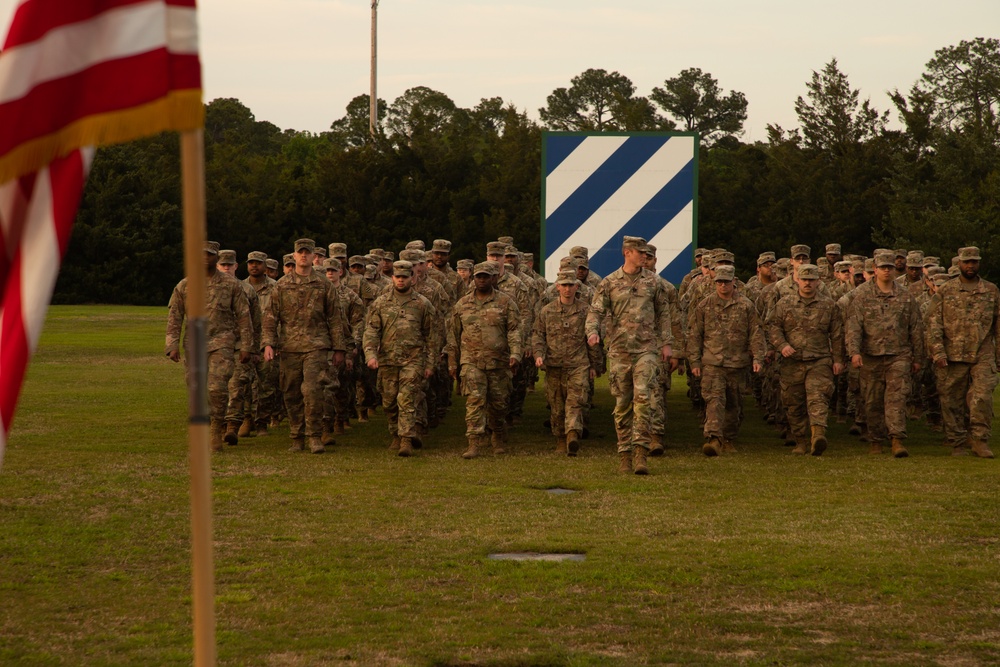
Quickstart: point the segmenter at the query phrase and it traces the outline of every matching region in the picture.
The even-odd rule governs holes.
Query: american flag
[[[195,0],[24,0],[17,6],[0,58],[0,316],[0,463],[2,458],[28,361],[36,346],[96,146],[130,140],[168,130],[192,130],[204,126]]]

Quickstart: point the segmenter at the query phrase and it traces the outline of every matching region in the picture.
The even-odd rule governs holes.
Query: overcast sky
[[[707,0],[697,3],[668,0],[381,0],[378,11],[379,59],[378,96],[390,103],[408,88],[423,85],[445,93],[460,106],[472,107],[485,97],[499,96],[536,118],[549,93],[590,67],[616,71],[630,78],[641,96],[686,68],[697,67],[712,74],[724,91],[741,90],[749,101],[745,140],[765,140],[767,123],[797,127],[793,106],[811,75],[835,57],[853,85],[879,109],[890,109],[886,90],[909,90],[937,49],[977,37],[996,37],[1000,30],[1000,0],[843,0],[833,3],[810,0]],[[238,97],[258,118],[285,128],[322,132],[343,115],[347,102],[369,89],[370,0],[204,0],[199,3],[205,98]],[[0,0],[0,24],[5,35],[16,0]]]

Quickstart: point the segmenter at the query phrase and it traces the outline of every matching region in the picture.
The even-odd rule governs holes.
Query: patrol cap
[[[820,268],[829,266],[829,260],[824,256],[822,256],[817,259],[816,264]]]
[[[328,247],[330,257],[341,258],[345,259],[348,257],[347,252],[347,244],[343,243],[331,243]]]
[[[219,259],[218,262],[221,265],[226,265],[237,264],[236,251],[229,249],[223,249],[218,252]]]
[[[373,266],[378,264],[382,260],[381,256],[378,256],[369,254],[364,256],[366,266]]]
[[[864,269],[866,273],[873,273],[875,269],[874,259],[870,258],[865,260]]]
[[[530,262],[534,260],[534,254],[529,252],[525,252],[527,253],[522,253],[523,257],[524,260]]]
[[[570,255],[574,257],[578,257],[589,258],[589,251],[587,247],[581,246],[573,246],[570,251]]]
[[[424,251],[426,247],[422,240],[412,240],[406,244],[405,249],[415,249],[419,250]]]
[[[506,247],[504,252],[505,256],[519,256],[519,253],[516,247],[512,244],[508,243]]]
[[[895,255],[890,252],[881,252],[876,254],[874,261],[874,267],[894,266]]]
[[[980,260],[981,258],[980,252],[978,247],[971,246],[967,247],[959,248],[958,255],[959,261],[963,261]]]
[[[793,259],[799,256],[811,257],[811,248],[807,245],[802,244],[799,244],[791,246],[790,253]]]
[[[906,258],[908,253],[906,249],[897,249],[893,252],[895,252],[895,257],[900,258]]]
[[[894,253],[894,257],[895,255],[895,251],[891,249],[883,248],[876,248],[873,253],[872,257],[873,257],[879,253],[883,252],[887,252]]]
[[[383,260],[394,261],[395,261],[395,254],[391,251],[385,251],[382,258]]]
[[[341,269],[341,261],[337,258],[328,258],[323,261],[323,268],[326,270],[333,270],[339,272]]]
[[[949,276],[955,276],[959,275],[960,271],[960,269],[957,264],[952,266],[947,270]]]
[[[247,262],[266,262],[267,258],[267,254],[261,251],[253,251],[248,254]]]
[[[694,255],[696,258],[702,256],[708,251],[704,248],[697,248],[695,251]]]
[[[348,266],[353,266],[357,266],[355,265],[365,266],[366,262],[364,257],[360,255],[354,255],[349,258]]]
[[[372,256],[379,259],[383,258],[386,252],[381,248],[374,248],[370,249],[368,255]]]
[[[646,239],[641,237],[627,236],[623,236],[623,250],[626,249],[643,250],[647,243]]]
[[[579,260],[576,258],[567,256],[560,259],[560,264],[559,271],[570,269],[575,270],[579,264]]]
[[[923,265],[925,268],[939,266],[940,262],[940,258],[932,256],[925,256],[924,258]]]
[[[314,254],[323,257],[327,257],[327,249],[321,246],[316,246],[313,250]]]
[[[927,269],[926,278],[932,278],[938,275],[947,275],[947,270],[943,267],[938,266],[934,266]]]
[[[493,271],[493,275],[500,275],[501,270],[501,266],[503,266],[502,262],[493,261],[488,259],[485,263],[491,267]]]
[[[952,257],[951,262],[951,266],[953,267],[958,265],[959,260],[959,256],[955,255],[957,256]]]
[[[575,271],[571,270],[565,270],[563,271],[559,271],[556,281],[555,281],[557,285],[565,284],[566,285],[572,285],[578,283]]]
[[[422,263],[426,261],[423,251],[416,249],[404,249],[399,254],[400,260],[411,263]]]
[[[376,275],[377,271],[377,267],[375,264],[371,264],[365,266],[364,276],[366,280],[372,280]]]
[[[645,254],[651,257],[655,257],[657,252],[656,246],[651,244],[647,243],[644,249]]]
[[[825,250],[825,254],[832,254],[841,255],[841,244],[837,243],[826,244]]]
[[[714,278],[715,281],[721,281],[730,282],[734,280],[735,274],[735,269],[733,266],[723,265],[716,268]],[[800,277],[801,275],[801,267],[800,269]]]
[[[499,236],[497,241],[502,243],[512,245],[514,244],[514,240],[512,236]]]
[[[576,267],[578,268],[583,267],[589,270],[589,259],[585,257],[572,257],[576,262]]]
[[[452,247],[452,243],[448,240],[442,239],[435,239],[432,243],[432,252],[450,253]]]
[[[909,268],[922,268],[924,264],[924,257],[922,251],[912,251],[907,254],[906,265]]]
[[[942,273],[938,274],[933,277],[933,281],[936,286],[940,286],[946,283],[955,276],[958,272],[956,271],[953,275],[950,270],[946,270]]]
[[[265,268],[272,270],[277,270],[279,267],[277,260],[268,258],[270,259],[265,260]]]
[[[220,243],[215,241],[206,241],[204,248],[204,251],[209,254],[218,255],[220,247]]]
[[[761,266],[768,263],[772,263],[776,262],[775,253],[770,251],[760,253],[757,259],[757,266]]]
[[[498,275],[498,271],[495,265],[495,262],[481,262],[474,266],[473,274],[476,275],[484,274],[489,275]]]
[[[457,269],[466,269],[471,271],[474,267],[474,261],[470,259],[462,259],[457,262]]]
[[[294,265],[296,263],[293,254],[285,254],[283,257],[283,266]]]
[[[853,275],[863,274],[865,270],[865,259],[854,260],[851,264],[852,274]]]
[[[314,252],[314,248],[316,247],[315,241],[313,239],[304,238],[295,240],[294,247],[295,252],[297,252],[301,249],[306,249],[310,252]]]
[[[798,273],[798,277],[801,279],[813,279],[817,280],[820,278],[818,266],[811,264],[803,264],[799,266]]]
[[[728,251],[721,251],[723,252],[713,253],[713,261],[717,264],[720,262],[725,262],[727,261],[731,263],[735,261],[735,257],[733,253]]]
[[[413,266],[411,262],[404,260],[398,260],[393,263],[393,276],[413,276]]]
[[[852,264],[850,261],[842,260],[834,263],[834,271],[840,273],[838,272],[850,271]]]
[[[498,241],[492,242],[487,242],[487,255],[504,255],[508,244]]]

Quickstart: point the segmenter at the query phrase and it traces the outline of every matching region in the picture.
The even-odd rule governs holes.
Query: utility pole
[[[377,9],[379,0],[371,0],[371,34],[370,95],[370,120],[369,127],[371,139],[374,141],[376,137],[376,130],[378,121],[377,98],[377,88],[376,84],[377,74]]]

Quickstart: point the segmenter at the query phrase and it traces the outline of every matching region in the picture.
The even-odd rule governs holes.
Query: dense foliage
[[[984,274],[996,276],[1000,246],[1000,40],[979,38],[938,50],[908,92],[892,91],[891,98],[903,129],[890,129],[890,110],[876,110],[832,60],[806,82],[806,94],[793,102],[801,127],[789,130],[771,124],[766,142],[740,142],[748,102],[741,92],[724,92],[710,74],[688,68],[643,98],[626,75],[590,68],[550,95],[537,123],[501,98],[485,98],[471,110],[458,107],[446,94],[424,87],[411,88],[390,105],[380,100],[380,124],[375,138],[368,135],[368,95],[357,96],[327,133],[286,131],[256,117],[236,99],[216,99],[207,105],[205,140],[209,236],[244,255],[258,249],[279,257],[296,237],[311,236],[321,243],[345,241],[354,254],[377,246],[396,250],[412,239],[450,238],[454,244],[453,258],[482,258],[486,241],[509,233],[524,250],[539,247],[541,130],[688,130],[701,132],[698,241],[705,247],[725,246],[735,252],[741,273],[749,272],[758,253],[769,248],[783,254],[794,241],[815,247],[839,241],[847,252],[870,254],[875,247],[919,248],[947,263],[960,245],[977,245],[985,252]],[[98,151],[56,291],[54,301],[164,304],[183,270],[178,140],[166,133],[146,140]]]

